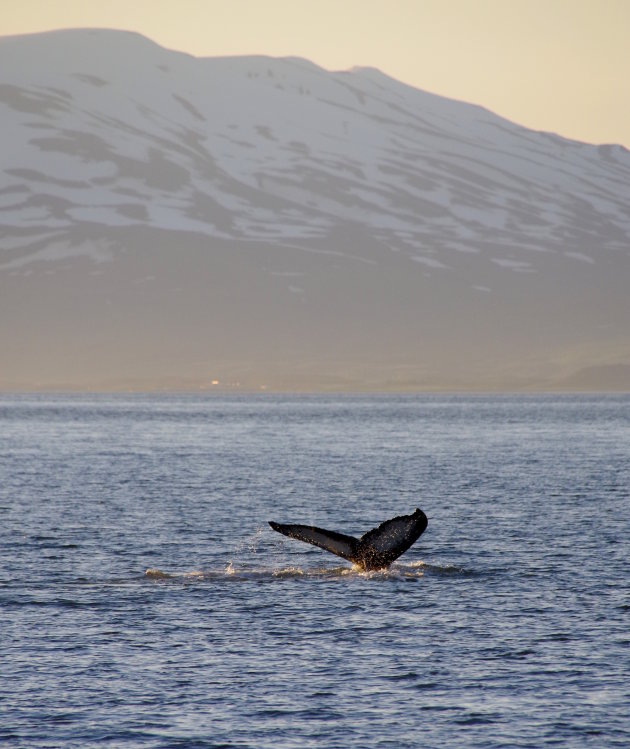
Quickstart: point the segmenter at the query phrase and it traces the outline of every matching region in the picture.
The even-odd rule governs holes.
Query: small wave
[[[470,575],[473,574],[470,570],[460,566],[451,564],[443,565],[426,563],[422,560],[409,563],[395,563],[392,568],[397,567],[407,570],[416,570],[435,575],[450,576]]]
[[[454,576],[467,575],[471,574],[470,571],[462,567],[455,565],[438,565],[428,564],[424,565],[424,569],[428,572],[439,575],[447,576],[454,575]]]
[[[202,579],[205,577],[205,573],[200,571],[193,571],[177,573],[173,573],[165,572],[159,569],[154,568],[150,568],[145,571],[145,575],[147,578],[159,580],[164,579]]]
[[[367,571],[355,565],[351,567],[317,568],[304,569],[298,566],[278,567],[239,567],[230,560],[224,568],[215,570],[199,570],[179,572],[172,572],[150,567],[145,572],[145,578],[157,581],[191,582],[198,581],[232,581],[292,579],[297,578],[316,580],[350,579],[363,580],[418,580],[424,576],[426,568],[423,564],[402,565],[396,564],[386,569]]]
[[[179,582],[192,581],[225,581],[274,580],[279,578],[314,577],[339,577],[342,570],[305,570],[294,566],[283,568],[238,568],[230,561],[224,569],[216,570],[177,572],[168,572],[163,570],[152,568],[146,570],[145,577],[158,581],[175,581]]]

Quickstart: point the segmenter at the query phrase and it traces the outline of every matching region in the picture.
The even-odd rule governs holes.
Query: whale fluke
[[[333,531],[326,530],[313,526],[268,522],[272,529],[289,537],[317,546],[352,562],[367,570],[373,570],[386,568],[415,542],[428,526],[428,519],[422,510],[418,509],[410,515],[398,516],[386,521],[366,533],[359,539]]]

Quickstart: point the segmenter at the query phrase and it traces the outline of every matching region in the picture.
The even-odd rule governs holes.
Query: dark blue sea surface
[[[0,396],[0,744],[5,747],[393,748],[418,747],[629,747],[630,739],[630,396],[569,396],[92,396]],[[418,506],[426,512],[430,525],[418,542],[387,571],[364,573],[338,557],[272,532],[266,521],[308,523],[358,536],[389,517],[412,512]]]

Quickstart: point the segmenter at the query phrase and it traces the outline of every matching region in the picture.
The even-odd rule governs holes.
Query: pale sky
[[[630,0],[98,0],[0,0],[0,34],[9,35],[72,27],[103,27],[138,31],[163,46],[201,56],[257,54],[302,56],[330,70],[348,69],[356,65],[374,66],[395,78],[425,90],[479,104],[520,124],[592,143],[615,142],[630,146]]]

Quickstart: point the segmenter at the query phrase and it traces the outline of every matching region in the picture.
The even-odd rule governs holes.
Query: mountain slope
[[[281,388],[504,388],[551,387],[589,366],[597,371],[630,362],[630,152],[619,146],[592,146],[521,128],[483,109],[418,91],[369,68],[331,74],[304,60],[255,57],[199,59],[163,49],[138,35],[113,31],[81,30],[0,39],[0,113],[4,138],[0,160],[0,345],[7,354],[0,369],[0,387],[202,387],[212,382]]]

